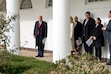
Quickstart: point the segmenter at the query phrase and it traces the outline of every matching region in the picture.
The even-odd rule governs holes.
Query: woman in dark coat
[[[93,36],[94,41],[95,51],[95,56],[99,58],[101,61],[101,57],[102,53],[101,47],[104,46],[104,38],[102,29],[103,25],[101,23],[101,19],[100,18],[96,18],[95,22],[96,24],[94,31],[94,38]]]

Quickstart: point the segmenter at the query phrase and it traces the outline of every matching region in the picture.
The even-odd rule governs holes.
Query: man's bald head
[[[41,17],[40,15],[38,18],[38,21],[42,21],[43,19],[42,15]]]

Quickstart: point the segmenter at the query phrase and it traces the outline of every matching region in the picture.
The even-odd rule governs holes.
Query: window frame
[[[85,0],[85,4],[89,4],[96,3],[107,2],[111,1],[111,0],[107,0],[101,1],[102,0],[96,1],[89,2],[88,0]]]
[[[52,7],[53,5],[53,0],[52,1],[52,6],[49,6],[49,0],[46,0],[46,8]]]

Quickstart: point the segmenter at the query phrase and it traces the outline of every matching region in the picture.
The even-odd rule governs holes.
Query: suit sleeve
[[[35,23],[33,35],[36,35],[36,21]]]
[[[83,36],[83,26],[80,22],[80,27],[79,25],[80,29],[79,27],[80,33],[79,37],[81,37]]]
[[[83,29],[82,34],[82,38],[84,36],[85,30],[85,25],[84,27],[85,23],[85,19],[82,24],[82,31]]]
[[[111,31],[111,21],[108,25],[109,26],[105,29],[108,31]]]
[[[102,29],[103,25],[102,26],[101,25],[99,29],[98,27],[99,31],[97,35],[95,35],[97,39],[98,38],[99,38],[103,32],[101,29]]]
[[[93,36],[94,36],[94,31],[95,25],[95,21],[96,20],[92,19],[92,22],[90,26],[90,35]]]
[[[45,23],[45,30],[44,37],[47,37],[47,23]]]

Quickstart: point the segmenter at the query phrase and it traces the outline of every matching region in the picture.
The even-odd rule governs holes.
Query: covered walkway
[[[51,62],[53,61],[52,58],[52,54],[53,56],[52,52],[49,52],[45,51],[44,57],[40,58],[39,57],[35,57],[37,54],[36,50],[31,49],[33,50],[27,49],[22,49],[20,52],[21,57],[22,56],[33,57],[40,60]]]

